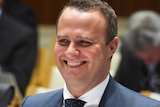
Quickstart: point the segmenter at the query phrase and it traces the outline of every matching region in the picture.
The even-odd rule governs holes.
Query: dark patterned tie
[[[83,107],[86,102],[78,99],[66,99],[65,102],[65,107]]]

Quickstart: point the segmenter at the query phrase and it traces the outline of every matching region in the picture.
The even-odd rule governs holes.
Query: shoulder
[[[11,28],[12,26],[13,29],[18,28],[24,29],[22,28],[29,30],[27,29],[32,29],[30,27],[22,23],[22,22],[15,19],[11,16],[4,12],[3,11],[1,18],[0,17],[1,23],[2,26],[3,24],[3,27],[7,27],[6,26]],[[8,26],[9,25],[11,26]]]
[[[110,80],[108,84],[108,87],[106,89],[105,95],[104,99],[106,99],[103,101],[108,104],[106,105],[113,106],[114,104],[114,107],[160,107],[160,101],[157,101],[150,98],[144,96],[140,94],[125,87],[114,80],[115,79],[110,78]],[[110,99],[110,102],[105,102],[106,101],[108,101],[106,100]],[[110,97],[107,97],[108,96]]]
[[[43,107],[48,104],[50,103],[54,103],[55,101],[55,103],[63,101],[62,100],[62,96],[63,90],[61,89],[59,90],[54,91],[43,93],[37,94],[29,96],[28,96],[22,100],[24,101],[21,102],[21,106],[19,107]]]
[[[3,9],[4,11],[14,16],[17,15],[30,15],[30,13],[33,13],[33,10],[31,9],[32,8],[24,4],[22,4],[18,2],[16,2],[12,0],[5,0],[4,2]]]
[[[30,27],[17,20],[16,20],[7,14],[5,13],[3,13],[0,19],[0,23],[1,31],[6,33],[8,34],[12,34],[11,38],[12,37],[15,36],[22,37],[26,37],[36,35],[36,32]]]
[[[123,104],[121,105],[126,105],[132,107],[139,107],[137,106],[142,107],[160,107],[160,101],[157,101],[150,98],[142,95],[137,92],[136,92],[125,87],[118,83],[119,84],[117,84],[119,88],[118,87],[119,96],[119,100],[121,100],[120,102]],[[125,107],[127,106],[123,106]]]

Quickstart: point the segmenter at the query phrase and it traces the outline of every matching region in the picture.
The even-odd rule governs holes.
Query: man
[[[115,79],[122,84],[138,92],[148,90],[152,92],[160,93],[160,42],[160,18],[159,14],[158,14],[153,11],[150,11],[146,10],[144,11],[140,11],[136,12],[129,18],[128,25],[126,30],[126,34],[122,42],[121,51],[122,60],[121,61],[119,67],[115,76]]]
[[[61,13],[57,23],[57,33],[55,48],[55,55],[58,68],[63,77],[65,81],[64,89],[57,90],[52,92],[34,95],[29,97],[25,98],[21,104],[21,107],[72,107],[132,107],[155,107],[160,105],[160,102],[150,99],[145,97],[122,86],[113,80],[109,73],[110,65],[112,56],[116,50],[118,44],[117,29],[117,19],[116,15],[111,7],[105,2],[98,0],[70,0]]]
[[[36,62],[37,44],[37,43],[34,38],[37,37],[34,35],[36,35],[35,31],[29,27],[14,19],[5,13],[2,8],[3,2],[3,0],[0,0],[0,12],[1,10],[0,19],[0,70],[1,68],[0,72],[9,72],[15,75],[16,79],[18,83],[19,88],[23,96],[25,92],[25,90],[30,80],[31,75],[35,64]]]

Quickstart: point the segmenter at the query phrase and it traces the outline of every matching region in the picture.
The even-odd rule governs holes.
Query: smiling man
[[[57,65],[61,73],[65,80],[68,87],[70,92],[74,92],[72,94],[78,97],[91,89],[101,82],[107,77],[110,64],[110,59],[114,52],[118,44],[118,39],[116,36],[107,46],[105,42],[106,28],[106,23],[103,15],[98,11],[90,10],[90,12],[82,12],[72,8],[71,6],[64,11],[59,20],[59,22],[57,28],[57,42],[55,48],[55,53],[56,57]]]
[[[113,80],[109,73],[110,65],[112,57],[117,48],[119,39],[116,35],[117,35],[117,17],[113,9],[105,2],[98,0],[70,0],[68,4],[64,8],[60,14],[57,23],[57,33],[55,48],[55,54],[57,66],[65,81],[64,89],[59,90],[47,93],[34,95],[29,97],[25,98],[21,104],[21,107],[75,107],[158,107],[160,104],[160,102],[147,98],[139,94],[124,87]]]

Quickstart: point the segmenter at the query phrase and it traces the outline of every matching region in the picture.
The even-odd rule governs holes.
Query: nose
[[[70,58],[74,58],[78,56],[79,56],[80,52],[78,48],[77,46],[76,48],[76,45],[72,43],[72,44],[69,45],[65,52],[66,56]]]

